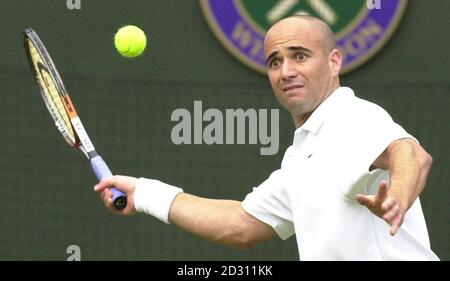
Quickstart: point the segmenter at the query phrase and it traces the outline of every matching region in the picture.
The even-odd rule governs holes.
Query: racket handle
[[[113,176],[109,168],[102,158],[102,157],[98,155],[90,159],[91,166],[98,180],[100,181],[108,177],[109,177]],[[126,194],[119,190],[113,187],[111,189],[112,195],[113,205],[116,209],[120,210],[125,208],[127,204],[127,199]]]

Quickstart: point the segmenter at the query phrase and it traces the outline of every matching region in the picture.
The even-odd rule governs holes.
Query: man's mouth
[[[284,85],[282,88],[282,89],[284,92],[289,91],[295,89],[303,88],[304,86],[300,84],[291,84],[287,85]]]

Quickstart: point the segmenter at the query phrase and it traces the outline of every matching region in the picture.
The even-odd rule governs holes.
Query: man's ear
[[[338,49],[334,49],[330,52],[329,56],[329,60],[331,72],[332,72],[333,76],[338,76],[341,68],[342,60],[342,55]]]

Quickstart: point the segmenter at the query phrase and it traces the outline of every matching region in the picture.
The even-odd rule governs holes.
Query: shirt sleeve
[[[370,103],[366,103],[358,114],[362,116],[359,122],[357,122],[357,138],[353,138],[358,142],[352,142],[358,153],[355,154],[355,160],[368,165],[371,165],[376,159],[393,141],[405,138],[416,139],[406,132],[404,128],[398,124],[394,122],[389,113],[377,105]]]
[[[269,225],[273,228],[280,238],[284,240],[294,234],[294,226],[292,220],[292,213],[288,195],[284,187],[283,180],[283,174],[282,170],[277,170],[271,174],[269,178],[262,183],[246,196],[242,203],[242,205],[245,211],[259,220]]]
[[[348,138],[343,146],[347,152],[345,154],[347,166],[342,173],[345,182],[343,184],[345,196],[353,200],[355,195],[362,192],[366,192],[367,187],[365,178],[369,175],[369,168],[373,163],[393,141],[405,138],[409,138],[417,141],[414,137],[407,133],[403,127],[393,121],[390,115],[382,108],[372,103],[367,102],[358,107],[359,111],[353,112],[353,119],[347,121],[352,123],[351,132],[346,132],[352,136]]]

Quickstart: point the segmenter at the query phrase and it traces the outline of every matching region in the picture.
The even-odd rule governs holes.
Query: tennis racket
[[[51,116],[56,126],[69,146],[80,149],[90,162],[98,181],[113,175],[107,165],[102,158],[96,151],[88,135],[81,122],[74,105],[50,56],[43,43],[33,29],[29,28],[23,31],[23,39],[26,52],[34,78],[38,85],[40,93]],[[113,204],[116,209],[124,209],[127,204],[127,199],[125,194],[115,188],[111,188],[112,193]]]

